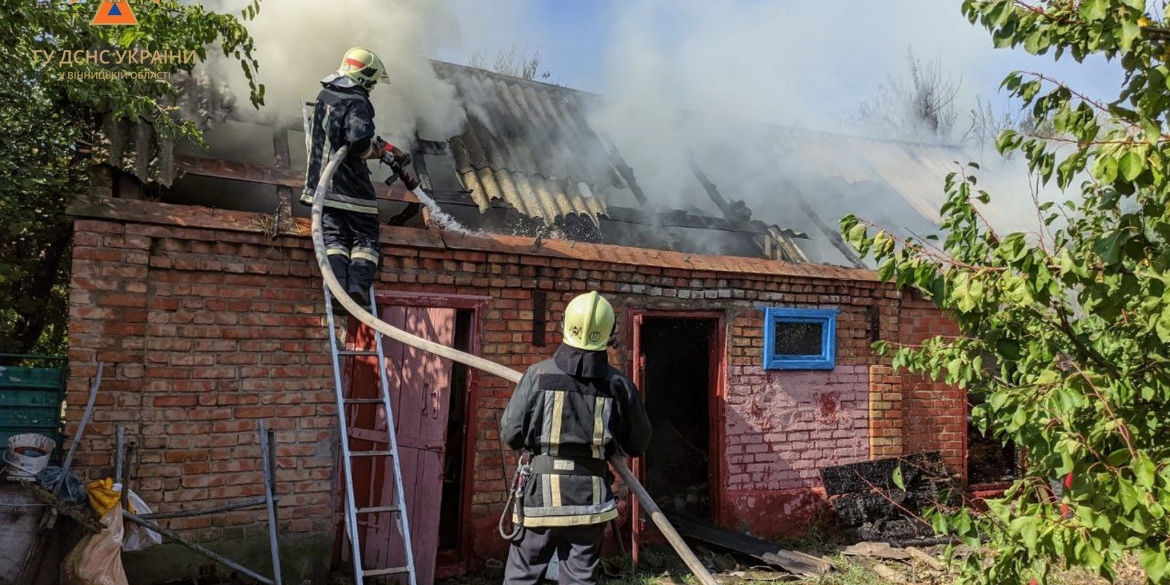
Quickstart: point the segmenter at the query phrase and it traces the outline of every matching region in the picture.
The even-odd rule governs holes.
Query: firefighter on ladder
[[[375,134],[374,111],[369,95],[378,82],[389,82],[384,65],[377,55],[363,48],[353,48],[346,53],[338,70],[320,81],[323,87],[314,106],[308,162],[301,203],[311,206],[319,179],[331,156],[343,145],[349,145],[349,156],[339,165],[323,203],[322,230],[330,266],[338,280],[355,302],[364,307],[369,307],[368,292],[375,276],[380,257],[378,211],[375,192],[366,160],[377,159],[398,168],[406,167],[412,160],[408,153],[390,144]],[[345,311],[337,302],[334,310]]]
[[[559,562],[560,584],[595,584],[605,526],[618,513],[606,461],[620,453],[639,457],[649,445],[651,427],[633,381],[607,363],[607,350],[616,319],[611,304],[595,291],[574,298],[566,308],[563,325],[563,342],[551,359],[535,364],[525,372],[504,412],[501,424],[502,439],[513,449],[531,452],[532,458],[520,476],[526,478],[516,497],[513,521],[516,525],[505,570],[506,585],[535,585],[540,581],[555,554]]]

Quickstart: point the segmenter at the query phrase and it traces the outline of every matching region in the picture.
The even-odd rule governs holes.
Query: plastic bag
[[[126,536],[122,551],[131,552],[145,549],[162,543],[162,535],[139,525],[132,523],[126,530]],[[140,497],[134,491],[127,491],[127,501],[133,513],[140,515],[151,514],[151,510]]]
[[[113,506],[102,516],[101,523],[106,527],[102,532],[85,536],[69,554],[65,559],[62,567],[61,580],[62,585],[128,585],[121,558],[124,530],[121,507]]]
[[[58,494],[59,499],[70,504],[78,504],[86,501],[87,495],[86,489],[76,474],[71,471],[66,477],[64,485]],[[62,468],[57,466],[48,466],[37,475],[38,484],[47,491],[52,492],[61,477]]]

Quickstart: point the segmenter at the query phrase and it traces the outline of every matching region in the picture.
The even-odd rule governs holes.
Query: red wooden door
[[[441,498],[452,362],[384,337],[388,383],[395,422],[406,503],[408,513],[418,585],[429,585],[433,583],[438,546]],[[447,309],[391,306],[384,309],[382,319],[392,325],[422,338],[448,346],[454,344],[455,310]],[[372,515],[366,527],[363,555],[367,567],[379,569],[406,565],[401,529],[395,513]],[[393,474],[389,461],[377,461],[368,485],[368,497],[356,496],[359,501],[368,501],[379,507],[397,504]],[[380,406],[374,429],[380,437],[370,437],[385,445],[387,427],[385,414]],[[355,488],[363,488],[359,478],[355,478]]]
[[[645,357],[642,345],[642,327],[644,323],[644,315],[639,313],[633,316],[631,329],[632,347],[633,382],[639,390],[641,397],[645,400]],[[639,500],[630,491],[629,500],[631,535],[631,562],[633,571],[637,571],[640,558],[640,535],[642,530],[641,507]],[[640,482],[644,482],[643,457],[639,457],[629,461],[632,473]]]

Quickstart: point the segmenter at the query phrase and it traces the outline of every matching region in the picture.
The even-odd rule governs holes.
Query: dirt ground
[[[835,570],[828,574],[814,577],[801,578],[754,563],[748,558],[736,557],[696,547],[695,551],[708,567],[720,585],[773,585],[777,583],[793,583],[805,585],[942,585],[954,582],[955,576],[935,564],[914,558],[904,561],[886,560],[844,555],[827,550],[805,552],[821,554],[834,565]],[[697,585],[697,581],[670,550],[651,549],[643,552],[638,574],[629,576],[629,559],[610,558],[603,561],[602,585]],[[1077,570],[1059,572],[1050,578],[1047,585],[1107,585],[1108,581]],[[1145,578],[1135,561],[1120,568],[1115,585],[1144,585]],[[471,575],[443,581],[438,585],[498,585],[503,580],[482,575]],[[937,553],[939,549],[925,549]]]

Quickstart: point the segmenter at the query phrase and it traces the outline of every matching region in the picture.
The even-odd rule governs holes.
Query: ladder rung
[[[395,568],[368,570],[363,570],[363,577],[374,577],[388,575],[409,573],[410,571],[409,567],[397,567]]]
[[[382,404],[384,399],[378,398],[362,398],[352,399],[348,398],[343,400],[345,404]]]
[[[357,514],[373,514],[391,512],[395,512],[399,511],[399,506],[384,506],[382,507],[360,508],[357,510]]]
[[[391,456],[394,454],[390,451],[355,451],[350,453],[351,457],[386,457]]]
[[[343,357],[356,356],[376,356],[378,355],[377,351],[365,350],[338,350],[338,355]]]

